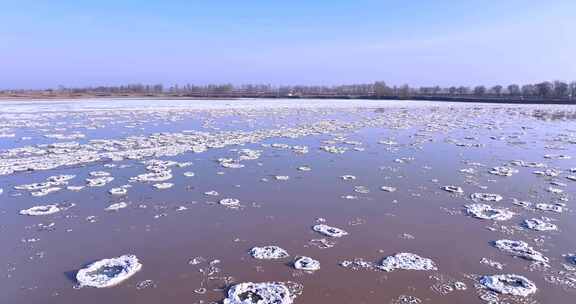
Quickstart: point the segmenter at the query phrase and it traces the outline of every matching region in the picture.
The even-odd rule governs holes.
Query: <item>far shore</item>
[[[58,94],[11,94],[9,95],[0,95],[0,102],[5,101],[14,101],[37,100],[47,101],[52,100],[80,100],[119,99],[162,100],[213,100],[268,99],[329,99],[352,100],[409,100],[459,102],[482,103],[513,104],[545,104],[576,105],[576,98],[552,99],[533,98],[493,97],[459,96],[374,96],[328,95],[283,96],[273,95],[230,95],[208,96],[174,95],[169,94],[147,95],[103,95],[81,94],[72,95]]]

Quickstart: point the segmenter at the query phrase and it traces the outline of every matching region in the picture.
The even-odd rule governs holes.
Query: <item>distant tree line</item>
[[[398,98],[402,99],[415,98],[455,98],[509,100],[529,100],[533,99],[548,100],[576,100],[576,82],[548,81],[532,84],[518,85],[518,84],[486,86],[480,85],[472,87],[466,86],[452,86],[448,87],[430,86],[412,87],[408,85],[394,86],[389,85],[382,81],[372,83],[328,86],[310,86],[303,85],[279,86],[256,84],[239,85],[223,84],[194,85],[190,84],[165,87],[161,84],[148,85],[142,84],[135,84],[116,86],[104,86],[73,88],[61,86],[55,89],[39,90],[6,90],[0,91],[0,96],[15,96],[20,95],[49,96],[159,96],[219,98],[217,97],[252,97],[303,98],[307,97],[328,98]]]

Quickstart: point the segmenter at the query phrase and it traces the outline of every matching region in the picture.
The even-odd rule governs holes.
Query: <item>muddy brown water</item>
[[[391,124],[296,138],[271,138],[255,143],[211,149],[202,153],[186,153],[158,159],[194,163],[186,168],[172,167],[174,187],[159,191],[149,183],[129,183],[129,178],[145,172],[141,160],[105,161],[43,171],[22,172],[0,176],[0,261],[0,303],[221,303],[230,284],[242,282],[292,281],[303,285],[303,292],[294,303],[395,303],[403,295],[417,297],[421,303],[488,303],[479,296],[487,292],[476,284],[479,275],[506,273],[520,274],[532,280],[538,287],[537,293],[529,298],[500,297],[502,303],[572,303],[576,292],[576,272],[564,268],[570,263],[563,255],[576,252],[576,222],[573,210],[574,182],[566,178],[576,166],[576,159],[547,159],[544,154],[576,156],[576,127],[570,106],[532,106],[456,105],[437,103],[383,104],[377,108],[313,107],[247,110],[199,109],[188,112],[178,109],[147,109],[145,114],[134,108],[107,111],[105,106],[91,111],[81,108],[51,109],[43,104],[36,112],[32,101],[21,108],[16,103],[0,114],[0,130],[17,135],[0,139],[1,150],[66,141],[86,143],[91,139],[109,139],[162,132],[278,129],[283,126],[296,126],[325,119],[351,121],[382,115],[406,123],[398,127]],[[75,273],[83,266],[100,259],[113,257],[135,253],[143,264],[141,272],[112,288],[76,288]],[[68,185],[83,185],[90,171],[109,171],[116,180],[103,187],[86,188],[78,192],[63,190],[38,198],[13,186],[43,181],[46,177],[61,174],[77,175]],[[361,258],[378,264],[384,257],[400,252],[412,252],[435,261],[438,271],[398,271],[352,270],[338,265],[341,261]],[[468,195],[475,192],[498,193],[505,199],[489,204],[516,212],[512,220],[497,222],[467,217],[463,206],[472,202]],[[495,249],[490,242],[500,239],[524,240],[550,259],[550,267],[539,267]],[[274,261],[252,259],[248,252],[253,246],[276,245],[288,250],[290,258]],[[242,161],[243,169],[222,168],[216,160],[222,157],[237,157],[236,148],[263,150],[259,159]],[[37,205],[65,202],[76,203],[75,207],[49,216],[21,216],[18,211]],[[535,203],[565,203],[565,211],[559,214],[523,208],[512,204],[514,198]],[[346,230],[350,235],[333,240],[310,229],[320,217],[328,224]],[[549,217],[560,231],[536,232],[522,227],[523,219]],[[561,172],[558,177],[542,177],[532,172],[543,169],[509,165],[511,160],[537,161]],[[321,269],[311,274],[293,269],[291,263],[296,256],[309,256],[321,262]],[[261,145],[275,143],[308,146],[309,153],[299,154],[286,150]],[[488,174],[491,167],[505,165],[520,170],[509,178]],[[87,137],[73,140],[57,140],[43,136],[52,133],[69,133],[80,131]],[[325,144],[337,135],[360,142],[365,151],[355,151],[350,143]],[[234,210],[215,203],[226,197],[239,199],[242,207]],[[322,237],[336,242],[333,248],[320,249],[309,242]],[[326,144],[350,148],[344,154],[332,154],[319,149]],[[126,184],[131,184],[127,196],[112,196],[107,190]],[[128,207],[115,212],[103,211],[111,202],[129,202]],[[463,195],[447,193],[440,188],[448,184],[463,187]],[[480,263],[483,257],[505,264],[503,271]],[[201,272],[215,259],[219,272],[208,276]],[[465,282],[466,291],[446,289],[455,282]],[[138,282],[153,280],[154,288],[138,288]],[[204,257],[207,261],[197,265],[187,263],[193,257]],[[355,193],[354,186],[366,186],[370,193]],[[550,186],[564,190],[561,195],[545,191]],[[378,143],[389,138],[399,143],[391,146]],[[54,223],[53,229],[39,229],[38,224]],[[475,168],[475,174],[459,173],[459,169]],[[212,198],[203,192],[217,190],[221,195]],[[380,191],[381,186],[397,187],[395,192]],[[313,169],[307,173],[296,169],[305,164]],[[345,181],[339,176],[355,175],[357,180]],[[288,181],[275,180],[275,175],[288,175]],[[194,177],[182,176],[187,170],[195,173]],[[86,221],[87,216],[96,216],[96,222]],[[482,145],[461,147],[454,143]],[[350,194],[357,199],[343,199]]]

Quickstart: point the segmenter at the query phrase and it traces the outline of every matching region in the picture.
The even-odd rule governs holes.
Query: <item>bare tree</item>
[[[516,84],[512,84],[507,87],[508,93],[511,96],[519,96],[521,94],[520,87]]]
[[[476,86],[474,89],[474,95],[477,96],[484,96],[486,92],[486,87],[482,86]]]

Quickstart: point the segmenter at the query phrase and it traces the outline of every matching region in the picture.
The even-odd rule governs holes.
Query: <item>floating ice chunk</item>
[[[195,173],[193,172],[185,172],[182,174],[186,177],[194,177],[195,175]]]
[[[312,170],[311,167],[307,166],[301,166],[297,168],[300,171],[307,172]]]
[[[484,219],[500,221],[508,220],[513,217],[514,213],[506,209],[502,209],[494,208],[492,206],[485,204],[481,204],[480,203],[476,204],[466,205],[467,210],[466,210],[468,214],[480,219]]]
[[[219,204],[230,207],[234,206],[238,206],[240,202],[238,199],[232,198],[224,198],[219,201]]]
[[[502,294],[509,294],[509,295],[526,297],[536,292],[537,288],[533,282],[522,276],[513,274],[501,274],[499,275],[484,276],[480,279],[480,283],[487,288],[495,292]]]
[[[289,180],[290,177],[289,176],[285,176],[277,175],[276,177],[275,175],[275,179],[280,181],[284,181]]]
[[[125,208],[129,205],[128,204],[124,202],[120,202],[118,203],[114,203],[105,208],[105,211],[117,211],[121,209]]]
[[[555,177],[559,176],[560,172],[558,170],[554,169],[547,169],[543,171],[540,170],[534,171],[533,172],[534,174],[544,176],[551,177]]]
[[[59,187],[52,187],[48,188],[40,189],[39,191],[31,192],[30,194],[35,197],[39,197],[47,195],[54,192],[60,191],[62,189]]]
[[[398,189],[397,188],[389,186],[382,186],[379,188],[383,191],[388,192],[394,192]]]
[[[564,192],[564,190],[557,188],[552,187],[548,187],[546,190],[551,193],[558,194],[560,194]]]
[[[204,192],[205,195],[210,196],[217,196],[220,194],[216,191],[212,190],[213,191],[208,191]]]
[[[509,167],[493,167],[489,172],[490,174],[502,176],[511,176],[514,174],[519,172],[517,169]]]
[[[297,295],[293,293],[285,283],[273,282],[255,283],[247,282],[234,285],[229,289],[227,298],[223,300],[223,304],[292,304]]]
[[[91,178],[86,179],[87,185],[90,187],[101,187],[106,185],[114,180],[114,177],[108,176],[101,176],[103,177]]]
[[[498,240],[494,242],[494,246],[500,250],[509,254],[520,257],[525,259],[534,261],[548,263],[548,258],[544,256],[533,248],[529,246],[526,242],[521,241],[509,240],[504,239],[502,240]]]
[[[142,265],[135,255],[123,255],[119,257],[99,260],[82,269],[81,268],[75,276],[81,287],[85,286],[99,288],[111,287],[118,284],[132,276],[142,268]]]
[[[445,186],[443,186],[442,189],[448,192],[461,194],[462,193],[464,192],[462,188],[457,186],[449,185]]]
[[[398,253],[398,254],[384,258],[380,265],[376,266],[380,269],[389,272],[397,269],[408,270],[420,270],[422,271],[437,270],[435,263],[430,259],[422,257],[412,253]]]
[[[355,192],[365,194],[370,193],[370,190],[365,186],[355,186],[354,189]]]
[[[264,246],[262,247],[253,247],[250,251],[250,253],[254,258],[259,259],[280,259],[288,257],[289,255],[287,251],[277,246]]]
[[[313,230],[322,234],[332,237],[341,237],[347,235],[349,233],[339,228],[333,227],[323,224],[318,224],[313,226]]]
[[[67,186],[67,188],[65,189],[72,191],[79,191],[85,188],[85,186]]]
[[[475,174],[476,170],[473,168],[463,168],[465,169],[461,169],[460,172],[462,173],[471,174]]]
[[[342,175],[341,178],[343,180],[356,180],[356,176],[352,175]]]
[[[475,201],[488,201],[497,202],[503,199],[503,197],[502,196],[498,194],[486,193],[472,193],[471,195],[471,199]]]
[[[536,204],[536,209],[538,209],[544,211],[549,211],[558,213],[562,213],[563,211],[563,207],[558,205],[549,204],[543,203],[538,203],[540,204]]]
[[[55,214],[56,213],[65,210],[74,206],[75,205],[71,203],[69,204],[58,204],[40,205],[32,207],[28,209],[20,210],[19,213],[21,215],[35,216]]]
[[[109,172],[101,171],[93,171],[89,173],[90,176],[95,177],[101,177],[110,176],[110,173]]]
[[[571,176],[566,176],[566,178],[572,181],[576,181],[576,176],[574,175],[569,175]]]
[[[531,218],[533,219],[528,219],[524,221],[524,225],[530,229],[538,231],[553,231],[557,230],[557,225],[535,218]]]
[[[491,267],[493,267],[497,269],[501,270],[504,268],[504,264],[501,263],[493,260],[491,259],[486,258],[482,258],[480,262],[482,264],[487,265]]]
[[[295,268],[300,270],[311,271],[315,271],[320,269],[320,262],[312,258],[303,256],[295,260],[294,265]]]
[[[174,184],[172,183],[156,183],[158,184],[153,184],[153,188],[154,187],[157,189],[161,190],[168,189],[174,186]]]
[[[321,146],[320,148],[324,151],[329,153],[338,154],[342,154],[346,152],[349,149],[345,147],[329,146]]]
[[[123,185],[125,186],[113,188],[109,190],[109,193],[113,195],[126,195],[129,187],[131,187],[128,185]]]

